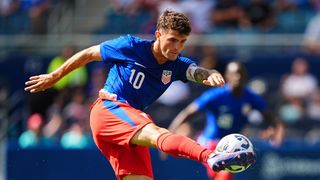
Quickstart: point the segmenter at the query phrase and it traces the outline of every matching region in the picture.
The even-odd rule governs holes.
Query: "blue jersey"
[[[204,111],[206,114],[207,123],[202,136],[207,139],[214,139],[221,138],[228,134],[234,133],[238,133],[248,122],[248,116],[249,112],[253,109],[257,110],[261,112],[265,111],[266,105],[262,97],[256,94],[247,88],[245,88],[242,96],[238,97],[234,96],[229,85],[225,85],[224,87],[212,88],[203,94],[193,102],[198,105],[199,110]]]
[[[180,56],[174,61],[167,61],[166,63],[159,65],[151,50],[154,40],[146,40],[128,35],[126,36],[122,36],[116,39],[106,41],[100,44],[100,51],[103,61],[109,70],[109,73],[105,84],[103,90],[117,95],[117,100],[128,102],[133,107],[142,110],[149,106],[152,103],[166,90],[173,81],[180,80],[185,82],[187,81],[186,72],[189,66],[195,62],[185,57]]]

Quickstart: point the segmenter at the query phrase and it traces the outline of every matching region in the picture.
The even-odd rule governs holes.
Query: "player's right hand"
[[[41,75],[33,76],[29,78],[29,81],[25,82],[26,87],[27,86],[24,90],[29,92],[34,93],[38,92],[43,91],[53,86],[57,80],[56,80],[52,74],[43,74]]]
[[[277,132],[274,127],[272,127],[265,130],[262,130],[259,134],[261,138],[265,139],[269,139],[270,144],[275,148],[276,148],[280,147],[283,142],[284,135],[282,134]]]

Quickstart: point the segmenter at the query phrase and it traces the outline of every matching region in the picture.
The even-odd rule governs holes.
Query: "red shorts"
[[[103,100],[99,98],[92,106],[90,118],[90,124],[94,140],[97,146],[109,161],[115,172],[118,179],[126,175],[132,174],[149,176],[149,177],[153,178],[152,166],[148,147],[131,145],[130,141],[135,134],[146,125],[153,122],[150,117],[145,113],[132,107],[128,104],[117,101]]]

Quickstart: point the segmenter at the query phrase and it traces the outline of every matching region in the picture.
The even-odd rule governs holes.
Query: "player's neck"
[[[151,49],[152,53],[154,56],[158,64],[163,64],[167,62],[168,60],[167,58],[162,55],[159,45],[157,41],[156,41],[151,45]]]

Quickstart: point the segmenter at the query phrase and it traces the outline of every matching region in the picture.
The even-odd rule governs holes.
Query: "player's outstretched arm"
[[[77,53],[67,60],[64,64],[54,71],[48,74],[45,74],[33,76],[28,79],[30,80],[25,83],[26,86],[25,91],[30,91],[28,92],[35,93],[41,91],[43,91],[51,87],[60,79],[69,73],[77,68],[85,65],[93,61],[101,61],[102,59],[101,55],[100,54],[100,48],[99,44],[94,46],[90,47],[81,51]]]
[[[189,67],[187,70],[187,76],[188,80],[200,83],[202,83],[209,86],[223,86],[225,83],[224,79],[220,73],[218,71],[214,70],[210,70],[205,68],[199,67],[193,64],[189,66]]]
[[[264,121],[270,126],[265,130],[260,133],[260,134],[262,138],[270,139],[270,143],[275,147],[277,147],[281,145],[283,141],[285,134],[285,129],[284,125],[281,121],[277,119],[272,117],[271,113],[267,111],[263,112],[262,113]]]

